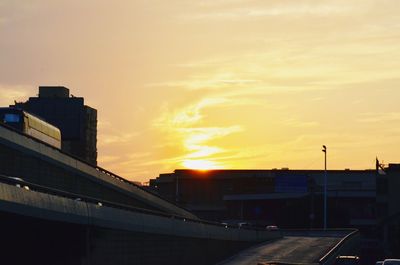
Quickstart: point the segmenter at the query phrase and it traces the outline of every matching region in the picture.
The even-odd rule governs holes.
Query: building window
[[[7,122],[12,123],[16,123],[20,122],[20,116],[17,114],[5,114],[4,117],[4,122],[7,123]]]

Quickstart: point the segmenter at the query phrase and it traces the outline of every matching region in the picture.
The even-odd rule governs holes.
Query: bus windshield
[[[5,114],[4,117],[3,122],[6,123],[16,123],[20,122],[20,115],[16,114]]]

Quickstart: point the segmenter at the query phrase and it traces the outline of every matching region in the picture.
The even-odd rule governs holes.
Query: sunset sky
[[[129,179],[143,182],[178,168],[208,168],[265,169],[287,167],[294,169],[323,169],[322,144],[328,146],[328,169],[358,169],[373,168],[376,155],[385,162],[400,162],[400,5],[398,0],[290,0],[196,0],[118,0],[114,1],[92,0],[79,1],[75,0],[0,0],[0,104],[5,106],[38,94],[38,85],[60,85],[68,87],[73,95],[84,97],[86,104],[98,109],[98,157],[99,165]]]

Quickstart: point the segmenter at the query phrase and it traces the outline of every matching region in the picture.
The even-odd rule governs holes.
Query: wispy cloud
[[[218,1],[215,3],[202,3],[199,7],[206,7],[202,12],[193,13],[184,15],[181,17],[188,20],[232,20],[257,19],[269,17],[281,17],[289,16],[292,18],[296,16],[334,16],[354,13],[355,6],[348,2],[336,1],[329,1],[309,3],[308,4],[299,1],[287,3],[283,2],[270,3],[261,2],[250,5],[242,1]]]
[[[231,134],[239,132],[243,130],[240,126],[233,126],[231,127],[225,127],[203,128],[183,128],[177,130],[183,135],[184,141],[184,146],[190,153],[186,155],[186,159],[201,158],[206,158],[218,153],[222,153],[224,151],[223,148],[212,146],[206,145],[210,140],[214,141],[220,138],[222,138]]]
[[[261,80],[255,79],[239,78],[236,73],[228,72],[218,73],[214,75],[200,75],[189,77],[189,79],[158,83],[147,84],[147,86],[152,87],[181,87],[190,90],[199,90],[203,89],[212,90],[224,89],[236,87],[244,87],[261,82]]]
[[[286,126],[301,128],[306,127],[314,127],[319,125],[319,123],[314,121],[302,121],[294,119],[289,119],[282,121],[282,124]]]
[[[118,156],[105,155],[99,154],[98,159],[97,159],[99,164],[101,164],[101,165],[113,163],[119,160],[121,158]]]
[[[14,101],[22,101],[27,100],[27,99],[30,94],[30,92],[31,88],[27,86],[17,85],[18,86],[0,85],[0,104],[3,106],[7,106],[14,103]]]
[[[243,131],[242,127],[237,125],[222,127],[204,127],[203,113],[206,109],[225,104],[226,99],[222,98],[204,98],[195,104],[172,111],[165,111],[162,117],[161,117],[154,122],[155,127],[163,131],[167,138],[166,142],[175,142],[175,145],[180,145],[182,149],[183,153],[173,158],[177,163],[189,167],[211,167],[213,168],[221,166],[210,160],[214,156],[225,152],[224,148],[216,145],[210,145],[209,142],[229,136],[229,135]]]
[[[388,59],[396,47],[393,43],[389,42],[383,52],[378,50],[378,46],[372,43],[364,44],[355,41],[337,45],[328,40],[318,44],[318,48],[306,49],[301,45],[292,47],[286,43],[275,44],[271,52],[255,51],[237,55],[233,58],[229,56],[183,63],[176,67],[188,67],[198,73],[189,75],[180,79],[148,84],[151,87],[167,87],[192,91],[200,90],[211,93],[221,91],[225,94],[236,94],[240,96],[244,94],[275,94],[291,92],[340,89],[344,86],[364,82],[375,82],[379,80],[389,79],[398,76],[397,63]],[[374,61],[388,57],[380,67],[386,71],[376,71]]]
[[[357,119],[358,122],[365,123],[383,123],[400,121],[400,112],[384,112],[374,113],[369,112],[369,113],[361,113]]]
[[[106,120],[103,119],[98,121],[98,143],[99,147],[118,145],[123,145],[131,142],[141,134],[141,132],[121,132],[116,125]]]
[[[170,130],[171,128],[176,129],[182,128],[186,128],[200,122],[203,118],[202,112],[205,108],[210,107],[217,106],[227,101],[227,99],[220,97],[214,97],[210,98],[205,98],[199,101],[194,104],[187,106],[183,108],[175,109],[171,109],[167,106],[162,106],[162,116],[156,119],[153,123],[153,125],[161,129],[165,129]]]
[[[120,134],[122,133],[118,134],[112,134],[114,135],[108,134],[103,134],[99,135],[99,146],[114,144],[121,144],[128,143],[134,140],[132,139],[136,137],[140,134],[138,133],[126,133]]]

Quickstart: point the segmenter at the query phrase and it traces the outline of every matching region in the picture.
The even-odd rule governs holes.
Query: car
[[[251,224],[246,222],[240,222],[239,224],[238,222],[238,227],[241,228],[250,228],[251,226]]]
[[[21,178],[17,177],[8,177],[11,179],[18,181],[25,181]]]
[[[228,223],[223,222],[220,224],[226,228],[228,228]]]
[[[378,261],[374,264],[377,265],[382,265],[384,261]]]
[[[386,259],[383,261],[383,265],[400,265],[400,259]]]
[[[360,258],[357,256],[337,256],[336,258],[335,265],[356,265],[360,264]]]
[[[271,230],[269,231],[278,230],[280,229],[275,225],[268,225],[267,227],[266,225],[266,230]]]

